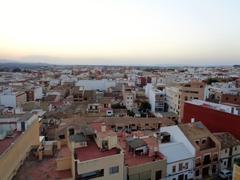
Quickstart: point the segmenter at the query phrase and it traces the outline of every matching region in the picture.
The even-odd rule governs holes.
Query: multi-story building
[[[128,87],[124,85],[123,86],[122,92],[123,96],[123,104],[128,110],[132,110],[135,106],[135,102],[134,102],[136,98],[136,94],[135,90],[131,87]]]
[[[232,179],[235,180],[239,180],[240,178],[240,159],[238,159],[234,162],[233,175]]]
[[[240,132],[238,127],[240,127],[240,123],[239,119],[240,117],[240,106],[231,104],[227,105],[212,103],[205,101],[197,100],[193,100],[191,101],[187,101],[184,106],[184,111],[183,122],[185,123],[189,123],[193,118],[197,121],[201,121],[211,132],[228,132],[235,136],[235,137],[239,139],[240,137]]]
[[[138,135],[138,133],[132,135],[124,133],[119,139],[118,141],[120,146],[123,148],[124,152],[124,163],[126,170],[125,174],[128,175],[123,179],[134,180],[140,180],[144,179],[154,180],[163,179],[166,175],[166,159],[159,151],[159,143],[156,137],[150,136],[146,136]]]
[[[150,136],[145,136],[141,133],[133,133],[135,134],[120,132],[113,132],[105,123],[99,122],[93,122],[88,125],[68,125],[64,132],[60,131],[59,137],[59,141],[66,153],[66,147],[70,152],[57,159],[57,170],[62,170],[71,169],[73,178],[76,179],[110,179],[120,179],[118,180],[127,179],[132,180],[149,179],[153,180],[158,179],[163,179],[166,175],[166,159],[159,151],[159,143],[156,137]]]
[[[78,80],[75,84],[75,86],[80,86],[84,87],[85,90],[105,90],[105,92],[108,88],[112,87],[115,87],[116,86],[116,82],[112,80],[102,79],[100,80]]]
[[[174,112],[179,115],[179,121],[181,121],[183,116],[183,114],[184,102],[190,100],[194,99],[198,99],[202,100],[204,99],[205,85],[203,82],[199,81],[192,81],[189,83],[184,83],[177,86],[170,87],[166,87],[166,93],[168,106],[170,111]]]
[[[26,97],[27,101],[32,101],[41,100],[43,97],[43,91],[41,86],[36,86],[30,89],[26,90]]]
[[[78,87],[73,87],[71,91],[71,93],[73,97],[73,101],[82,102],[84,99],[84,94],[85,90],[84,87],[80,87],[82,86]]]
[[[174,126],[162,127],[158,136],[161,143],[159,149],[162,154],[166,157],[167,161],[167,174],[166,179],[172,180],[177,179],[192,179],[194,178],[195,156],[195,148],[185,136],[178,126]]]
[[[15,175],[25,159],[28,155],[33,146],[39,146],[39,123],[38,116],[33,114],[27,114],[19,118],[10,118],[1,119],[0,130],[0,175],[1,179],[8,180],[12,179]]]
[[[221,144],[221,148],[219,158],[219,166],[220,170],[228,169],[232,170],[235,159],[240,158],[240,141],[234,137],[234,136],[229,133],[225,132],[221,133],[214,133],[214,134],[220,142]]]
[[[154,112],[164,112],[166,108],[165,109],[166,105],[165,107],[166,99],[166,95],[164,91],[159,90],[155,88],[153,88],[152,84],[148,83],[145,87],[145,94],[148,98],[149,102],[151,106],[151,111]]]
[[[0,94],[0,105],[2,105],[6,107],[10,107],[15,108],[20,105],[26,102],[26,93],[23,91],[17,91],[15,92],[10,89],[5,89],[7,90],[3,90]]]
[[[200,179],[215,175],[218,173],[218,163],[219,157],[220,143],[214,135],[200,122],[191,122],[193,123],[180,124],[178,125],[181,130],[195,148],[196,152],[195,157],[195,176],[194,174],[195,179]]]

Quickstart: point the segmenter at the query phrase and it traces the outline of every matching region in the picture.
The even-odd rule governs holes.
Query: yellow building
[[[238,160],[239,162],[234,164],[233,171],[233,180],[240,180],[240,160]]]
[[[6,180],[11,179],[13,178],[17,171],[24,161],[33,146],[38,146],[39,144],[39,123],[37,115],[31,114],[27,114],[14,121],[9,121],[1,122],[0,126],[1,131],[0,150],[0,179]]]

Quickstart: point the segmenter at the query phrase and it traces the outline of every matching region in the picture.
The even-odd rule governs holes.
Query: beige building
[[[15,121],[2,122],[0,126],[1,133],[0,148],[0,179],[6,180],[11,179],[12,179],[17,172],[17,171],[24,161],[33,146],[38,146],[39,144],[39,123],[37,115],[30,114],[26,114]]]
[[[234,136],[229,133],[225,132],[221,133],[214,133],[214,134],[220,142],[221,143],[221,147],[219,160],[219,166],[220,170],[229,169],[233,169],[233,166],[235,159],[240,158],[240,141],[234,137]]]
[[[200,122],[195,122],[191,123],[185,124],[180,124],[179,126],[182,131],[191,143],[195,148],[196,149],[195,160],[195,179],[204,179],[208,177],[218,173],[218,169],[219,153],[221,145],[217,138]]]
[[[179,120],[180,122],[183,116],[184,102],[189,100],[196,99],[202,100],[204,99],[205,85],[203,82],[199,81],[192,81],[189,83],[184,83],[180,84],[177,86],[166,87],[166,95],[168,107],[169,111],[172,112],[177,113],[175,114],[179,115]]]
[[[159,151],[159,145],[156,137],[144,136],[143,132],[137,131],[131,134],[127,133],[113,132],[107,122],[93,122],[86,125],[72,124],[63,129],[58,132],[59,141],[61,144],[60,156],[56,159],[57,166],[57,170],[64,170],[71,169],[73,179],[89,179],[110,180],[114,179],[119,180],[129,179],[130,180],[161,179],[166,176],[166,159]],[[134,140],[130,138],[134,136]],[[139,137],[144,137],[144,140]]]
[[[80,126],[70,126],[60,137],[64,135],[65,138],[59,139],[62,145],[61,151],[65,151],[65,155],[62,156],[57,159],[57,169],[62,170],[71,169],[72,173],[73,179],[98,179],[100,180],[123,179],[124,161],[124,156],[123,152],[117,143],[117,135],[112,131],[107,130],[105,124],[99,123],[95,123],[90,126],[86,125]]]
[[[123,101],[124,107],[125,105],[128,110],[132,110],[135,106],[135,102],[134,102],[136,98],[136,94],[135,90],[131,87],[128,87],[123,85],[123,91],[122,89],[123,97]]]
[[[236,180],[240,180],[240,160],[238,160],[238,161],[234,163],[233,172],[233,178],[231,179]]]

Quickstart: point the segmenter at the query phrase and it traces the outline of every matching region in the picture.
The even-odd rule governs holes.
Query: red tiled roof
[[[2,140],[0,140],[0,155],[5,151],[6,151],[8,147],[10,147],[13,142],[21,135],[21,132],[15,131],[13,135],[11,136],[13,137],[7,137]]]
[[[95,142],[91,142],[92,141],[88,142],[88,143],[87,147],[76,148],[75,151],[77,155],[77,157],[80,161],[84,161],[100,158],[113,155],[118,154],[120,153],[118,148],[114,148],[110,150],[105,151],[101,151],[97,146]]]

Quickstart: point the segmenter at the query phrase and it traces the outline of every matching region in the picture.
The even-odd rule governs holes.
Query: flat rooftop
[[[83,161],[93,160],[94,159],[101,158],[118,154],[120,154],[120,149],[116,148],[110,149],[112,150],[102,151],[100,150],[97,145],[94,141],[89,141],[87,145],[87,147],[76,148],[75,151],[78,160]]]
[[[227,113],[234,114],[236,113],[232,112],[232,108],[239,108],[240,106],[240,105],[233,104],[229,103],[223,103],[219,104],[211,102],[200,100],[193,99],[195,100],[187,101],[185,102],[191,104],[193,104],[194,105],[203,107],[211,109],[218,111],[224,112]]]
[[[13,144],[15,140],[20,136],[22,132],[15,131],[11,136],[12,137],[6,137],[2,140],[0,140],[0,155],[6,151],[12,144],[12,142]]]
[[[63,146],[62,146],[57,155],[57,159],[58,158],[68,157],[71,156],[71,152],[67,145]]]
[[[188,150],[183,143],[165,143],[160,145],[160,152],[166,156],[167,158],[167,163],[170,163],[185,159],[193,158],[194,156]],[[182,153],[179,153],[180,152]]]
[[[67,170],[59,171],[56,170],[56,160],[53,156],[53,158],[44,158],[44,159],[40,161],[35,159],[27,158],[24,162],[22,166],[21,166],[13,180],[27,180],[25,179],[31,180],[35,180],[54,179],[72,179],[72,175],[71,170]]]
[[[126,137],[118,137],[118,144],[123,148],[124,152],[124,163],[129,167],[131,167],[143,164],[149,163],[160,160],[164,160],[165,158],[161,153],[160,154],[159,152],[157,157],[149,156],[148,154],[144,155],[135,155],[131,152],[128,151],[127,143],[126,141]],[[146,142],[147,145],[152,145],[153,143],[152,139],[150,138],[146,138],[146,140],[142,139]]]

